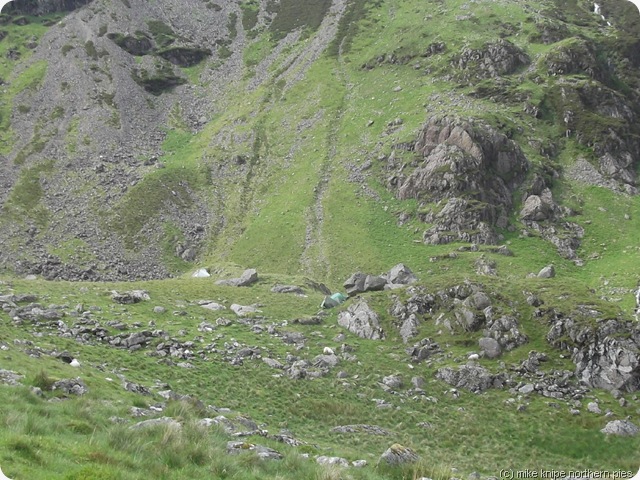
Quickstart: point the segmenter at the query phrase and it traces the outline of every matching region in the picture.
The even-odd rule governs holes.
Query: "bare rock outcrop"
[[[518,145],[503,134],[487,125],[446,117],[431,117],[419,132],[414,151],[422,158],[422,163],[407,177],[397,176],[393,181],[398,187],[397,194],[400,199],[413,198],[436,204],[436,209],[424,215],[422,219],[434,225],[424,233],[424,243],[437,244],[461,241],[489,244],[497,243],[500,239],[494,229],[506,227],[513,204],[512,197],[514,190],[520,186],[529,167],[529,163]]]
[[[465,48],[453,63],[452,66],[460,70],[464,78],[468,78],[473,77],[477,79],[497,77],[514,73],[518,68],[526,66],[530,63],[530,58],[525,52],[515,45],[507,40],[499,39],[498,41],[489,43],[478,49]]]
[[[581,382],[591,387],[632,392],[640,390],[640,324],[615,320],[609,320],[601,322],[593,321],[577,310],[571,316],[563,317],[557,314],[552,321],[552,325],[546,339],[554,346],[569,349],[573,352],[572,358],[576,366],[576,375]]]
[[[384,338],[384,333],[381,327],[378,315],[368,304],[365,300],[361,299],[356,304],[352,305],[346,310],[340,313],[338,317],[338,324],[355,334],[363,338],[378,340]]]

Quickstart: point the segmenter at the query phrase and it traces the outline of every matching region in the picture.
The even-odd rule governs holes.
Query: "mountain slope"
[[[40,68],[34,88],[17,90],[10,104],[13,141],[5,140],[3,212],[6,250],[3,263],[23,271],[65,278],[114,278],[161,277],[186,269],[195,258],[255,265],[290,273],[303,272],[329,278],[334,248],[354,242],[375,244],[380,231],[369,232],[367,216],[387,216],[386,222],[427,221],[449,240],[497,241],[507,225],[528,227],[558,246],[563,257],[576,260],[582,225],[564,222],[571,209],[557,209],[575,178],[635,194],[638,139],[636,128],[638,90],[632,46],[638,37],[623,2],[611,2],[612,27],[578,3],[560,9],[552,1],[526,6],[513,2],[464,4],[459,2],[407,4],[320,2],[305,10],[293,2],[226,4],[193,1],[178,9],[171,3],[90,2],[50,29],[30,58],[14,65],[15,82]],[[502,132],[520,147],[527,159],[527,176],[512,186],[519,192],[501,194],[500,214],[480,221],[465,183],[443,197],[457,203],[457,214],[472,218],[437,223],[439,196],[423,185],[402,188],[421,158],[414,149],[422,124],[444,113],[453,127],[471,119],[487,124],[475,132]],[[555,214],[535,213],[543,222],[506,218],[520,207],[519,195],[539,197],[546,188],[557,193],[541,207]],[[446,230],[485,228],[484,235],[447,235]],[[349,195],[333,210],[329,207],[334,191]],[[417,198],[417,211],[411,202],[393,203],[399,187],[399,198]],[[395,246],[407,235],[389,228]],[[65,251],[80,249],[84,254],[72,260]],[[38,192],[22,193],[27,186],[41,183]],[[362,261],[379,255],[354,255]],[[45,183],[41,169],[50,167]]]

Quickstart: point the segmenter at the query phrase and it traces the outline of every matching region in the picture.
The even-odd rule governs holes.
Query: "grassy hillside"
[[[57,17],[2,20],[1,57],[16,49],[20,59],[0,62],[0,78],[7,82],[0,103],[0,147],[7,187],[0,215],[3,266],[0,295],[27,295],[0,313],[0,466],[9,478],[84,480],[127,479],[441,479],[503,476],[502,470],[635,471],[640,463],[640,438],[601,434],[607,421],[626,418],[640,425],[639,393],[590,389],[558,398],[519,390],[560,376],[579,390],[572,354],[576,339],[562,336],[566,349],[553,348],[547,338],[555,321],[570,319],[588,333],[607,324],[632,320],[640,261],[640,199],[613,171],[600,173],[600,187],[571,172],[580,161],[598,171],[603,156],[637,140],[638,59],[633,49],[640,35],[622,0],[612,3],[608,25],[583,2],[360,0],[341,2],[251,1],[189,4],[199,19],[167,9],[167,18],[151,20],[157,5],[124,0],[115,7],[99,1],[70,15],[68,22],[93,40],[73,37],[59,59],[93,77],[92,90],[60,85],[60,92],[79,96],[43,118],[27,117],[44,106],[19,102],[52,81],[48,60],[31,61],[29,43],[63,34],[65,25],[46,30]],[[427,119],[439,115],[474,120],[517,142],[531,164],[525,181],[514,193],[508,226],[496,230],[512,256],[500,255],[493,247],[462,242],[431,246],[423,241],[428,215],[445,205],[427,198],[400,200],[389,177],[410,174],[425,160],[410,148]],[[400,262],[409,266],[419,279],[416,287],[362,294],[381,319],[385,340],[365,340],[337,325],[338,315],[358,300],[320,313],[323,294],[308,285],[322,281],[335,293],[354,271],[381,274]],[[494,359],[469,360],[487,332],[449,329],[463,303],[446,292],[472,287],[488,295],[494,317],[514,317],[528,341]],[[510,378],[506,386],[474,394],[435,378],[439,368],[475,365]],[[519,213],[537,178],[542,178],[564,214],[533,227]],[[405,344],[392,311],[396,301],[409,302],[412,295],[434,295],[435,307],[418,315],[418,333]],[[84,114],[100,110],[107,99],[119,135],[135,117],[132,152],[101,140],[108,128],[89,128]],[[132,110],[104,85],[127,85],[143,69],[170,75],[173,87],[155,92],[131,82],[131,95],[149,108]],[[159,57],[173,42],[195,44],[203,30],[216,47],[197,64],[184,66]],[[568,222],[584,230],[574,261],[561,256],[547,233],[566,235]],[[414,449],[421,461],[407,466],[388,466],[377,459],[395,443]],[[215,285],[215,280],[237,276],[247,267],[259,270],[259,283],[245,289]],[[56,381],[78,376],[89,389],[83,396],[67,395],[51,388]],[[123,279],[114,283],[45,281],[40,274],[71,278],[78,273]],[[111,292],[145,289],[151,299],[127,306],[113,302]],[[422,362],[414,361],[411,347],[425,338],[438,343],[440,350]],[[367,461],[363,468],[318,465],[318,455]],[[315,364],[326,346],[336,351],[340,363],[324,372]],[[529,377],[520,371],[533,350],[549,358]],[[259,460],[250,448],[253,443],[273,448],[284,456],[279,460]],[[519,62],[493,62],[490,71],[487,51],[518,51]],[[315,376],[291,379],[288,372],[298,359],[308,361]],[[333,433],[332,427],[371,424],[387,432]],[[14,125],[32,125],[34,137],[17,148]],[[149,338],[140,349],[122,348],[124,338],[146,331]],[[304,286],[305,296],[272,293],[275,283]],[[131,428],[139,421],[170,416],[175,422],[143,429]],[[229,311],[233,303],[260,309],[246,318]],[[4,385],[5,369],[22,375],[16,386]],[[555,266],[555,279],[534,277],[546,264]],[[137,54],[97,54],[121,47],[109,35]],[[127,23],[146,25],[151,30],[122,34]],[[244,442],[237,457],[225,451],[231,440]],[[221,415],[229,420],[206,428],[201,421]],[[190,278],[200,266],[209,269],[213,278]],[[384,377],[399,376],[402,385],[386,389]],[[61,360],[62,351],[81,362],[77,369]],[[637,183],[637,152],[630,152],[631,170]],[[213,312],[200,305],[205,300],[226,306]],[[481,275],[479,264],[493,265],[496,275]],[[142,282],[159,271],[174,278]],[[144,125],[151,113],[162,124]],[[263,359],[276,360],[282,367],[270,367]],[[596,401],[602,413],[587,410]]]

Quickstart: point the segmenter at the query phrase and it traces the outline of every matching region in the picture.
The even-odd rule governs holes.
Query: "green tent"
[[[332,308],[342,303],[347,300],[347,297],[341,293],[335,293],[329,296],[325,296],[323,301],[320,306],[325,309]]]

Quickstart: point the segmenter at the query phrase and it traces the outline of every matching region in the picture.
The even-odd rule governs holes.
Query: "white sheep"
[[[326,355],[335,355],[334,350],[329,347],[324,347],[323,354]]]
[[[480,358],[478,354],[475,353],[468,356],[468,360],[470,360],[475,361],[480,359],[478,358]]]
[[[81,366],[80,362],[76,359],[74,357],[70,363],[70,366],[77,368]]]

